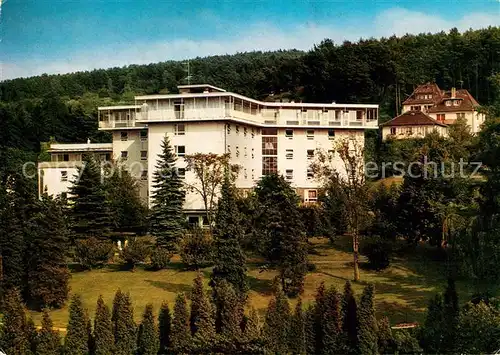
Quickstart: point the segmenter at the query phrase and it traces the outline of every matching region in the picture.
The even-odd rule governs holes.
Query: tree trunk
[[[357,233],[353,233],[353,244],[354,264],[354,281],[359,281],[360,279],[359,266],[359,237]]]

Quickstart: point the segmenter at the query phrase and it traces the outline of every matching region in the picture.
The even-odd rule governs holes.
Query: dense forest
[[[253,52],[191,59],[190,64],[191,83],[209,83],[251,97],[264,99],[272,92],[275,96],[310,102],[348,102],[380,103],[382,121],[394,116],[402,102],[412,91],[416,85],[429,81],[436,81],[441,88],[462,87],[468,89],[482,105],[490,105],[498,97],[500,64],[500,27],[459,33],[455,28],[446,33],[411,35],[336,44],[327,39],[307,52],[292,50],[269,52]],[[40,142],[48,141],[51,137],[60,142],[82,142],[89,138],[98,141],[109,139],[97,130],[96,113],[98,105],[132,101],[135,94],[175,92],[178,84],[186,82],[187,73],[185,63],[177,61],[168,61],[154,64],[130,66],[59,75],[48,75],[4,81],[0,83],[0,141],[3,146],[38,152]]]

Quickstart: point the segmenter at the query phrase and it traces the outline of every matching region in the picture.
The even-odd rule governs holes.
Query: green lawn
[[[422,322],[428,300],[435,292],[443,290],[446,282],[444,263],[432,259],[425,247],[421,247],[403,258],[395,258],[389,268],[381,272],[361,269],[361,282],[352,285],[359,296],[365,283],[374,283],[376,288],[376,305],[379,316],[387,315],[393,324],[404,322]],[[115,291],[119,288],[126,292],[130,292],[134,305],[135,317],[139,320],[146,304],[151,302],[157,311],[163,300],[173,304],[176,293],[181,292],[189,293],[196,272],[183,270],[181,262],[174,262],[171,269],[154,272],[137,268],[135,272],[121,271],[114,266],[100,270],[73,273],[71,281],[71,292],[80,294],[92,317],[97,297],[101,294],[106,302],[111,306]],[[317,265],[317,271],[307,274],[303,299],[305,303],[313,299],[316,287],[323,281],[328,285],[335,285],[341,290],[346,280],[352,280],[352,255],[349,251],[349,240],[344,238],[333,246],[325,239],[313,240],[314,249],[310,256],[311,261]],[[256,262],[249,265],[250,297],[250,304],[263,312],[271,296],[272,279],[276,275],[274,271],[261,271]],[[65,328],[67,321],[67,308],[51,312],[55,327]],[[473,287],[465,281],[457,281],[457,287],[462,300],[469,299],[473,292]],[[33,312],[34,321],[39,324],[41,314]],[[207,283],[210,270],[204,268],[203,272]]]

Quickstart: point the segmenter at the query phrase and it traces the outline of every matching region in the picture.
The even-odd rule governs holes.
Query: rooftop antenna
[[[182,63],[185,65],[186,65],[187,77],[184,79],[187,80],[187,84],[190,85],[191,83],[191,79],[192,75],[191,77],[190,65],[190,61],[188,58],[187,62]]]

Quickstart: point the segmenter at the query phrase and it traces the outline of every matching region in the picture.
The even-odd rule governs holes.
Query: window
[[[255,179],[255,169],[252,169],[252,175],[251,176],[252,180]]]
[[[411,105],[410,110],[415,111],[419,111],[421,110],[421,106],[412,106]]]
[[[335,118],[336,120],[340,120],[341,116],[341,112],[340,110],[336,110],[335,113]]]
[[[275,128],[263,128],[262,131],[262,135],[266,135],[270,136],[269,135],[273,136],[277,135],[277,129]]]
[[[143,141],[147,141],[148,135],[147,131],[145,130],[141,130],[140,133],[140,140]]]
[[[247,147],[244,147],[244,157],[247,157]]]
[[[317,191],[315,190],[308,190],[307,201],[308,201],[312,202],[317,201]]]
[[[454,100],[453,103],[454,106],[459,106],[460,104],[460,100]]]
[[[121,157],[123,160],[127,160],[128,156],[128,152],[126,151],[121,151]]]
[[[185,146],[175,146],[175,151],[177,155],[178,156],[180,157],[185,155]]]
[[[186,171],[186,169],[184,168],[178,168],[177,170],[177,174],[180,179],[185,179]]]
[[[239,134],[239,127],[237,124],[235,128],[236,134]]]
[[[291,129],[286,129],[285,132],[285,136],[290,139],[293,139],[293,130]]]
[[[68,181],[68,172],[66,171],[61,171],[61,181],[63,182]]]
[[[412,127],[408,127],[406,128],[406,132],[408,135],[412,135],[413,132]]]
[[[360,110],[357,110],[356,113],[356,119],[358,120],[362,120],[363,118],[363,114],[364,112]]]
[[[293,159],[293,149],[287,149],[286,152],[286,159]]]
[[[189,225],[199,225],[199,217],[197,216],[190,216],[189,218],[188,216],[188,221]]]
[[[236,146],[236,157],[239,157],[240,153],[239,150],[239,146]]]
[[[445,121],[445,114],[437,114],[437,120],[443,122]]]
[[[313,168],[308,168],[307,171],[307,179],[309,180],[314,178],[314,173],[312,169]]]
[[[252,155],[251,156],[253,160],[255,156],[254,155],[254,148],[252,148]]]
[[[244,179],[247,179],[247,170],[245,167],[244,172]]]
[[[231,147],[232,146],[228,145],[227,146],[226,154],[227,152],[230,156],[231,154]]]
[[[227,135],[230,135],[231,131],[231,126],[232,125],[228,124],[226,126]]]
[[[247,127],[244,127],[244,137],[248,136],[247,135]]]
[[[456,115],[457,119],[464,118],[465,118],[465,113],[457,113]]]
[[[148,178],[148,172],[147,170],[143,170],[141,173],[141,180],[146,181]]]
[[[312,159],[314,158],[314,150],[307,150],[307,159],[311,160]]]
[[[332,161],[335,155],[335,150],[328,150],[328,157],[330,162]]]
[[[202,224],[203,226],[207,226],[209,225],[207,216],[202,216]]]
[[[306,133],[307,139],[310,140],[314,139],[314,130],[307,130]]]
[[[391,135],[395,135],[396,133],[396,128],[395,127],[391,127],[390,129],[390,133]]]
[[[175,135],[185,135],[185,124],[176,124],[175,127]]]
[[[251,129],[251,135],[253,139],[255,136],[254,128]]]
[[[121,141],[127,141],[128,139],[128,132],[121,132]]]
[[[288,180],[292,180],[293,178],[293,169],[287,169],[286,172],[286,179]]]
[[[451,106],[452,105],[451,100],[447,100],[445,103],[446,106]]]
[[[277,173],[277,157],[263,157],[262,160],[262,175],[266,175],[274,173]]]
[[[265,155],[277,155],[277,137],[262,137],[262,154]]]
[[[328,129],[328,136],[330,140],[334,139],[335,137],[335,130],[333,129]]]
[[[147,160],[147,155],[148,157],[147,151],[141,151],[141,160]]]

